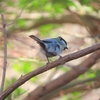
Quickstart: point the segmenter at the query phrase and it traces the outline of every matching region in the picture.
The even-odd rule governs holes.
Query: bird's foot
[[[47,65],[51,62],[47,62],[46,65]]]
[[[59,56],[59,59],[63,57],[61,56]]]

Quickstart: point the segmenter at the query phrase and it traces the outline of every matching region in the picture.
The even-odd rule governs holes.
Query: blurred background
[[[6,78],[5,89],[22,75],[24,75],[31,71],[36,69],[46,64],[47,60],[43,54],[41,54],[39,45],[33,40],[28,36],[30,35],[34,35],[40,38],[40,39],[51,38],[60,36],[62,37],[67,41],[69,49],[64,51],[61,56],[63,56],[90,46],[99,42],[100,34],[100,1],[98,0],[0,0],[0,13],[4,13],[4,16],[7,24],[12,23],[12,25],[8,25],[7,28],[7,69]],[[85,59],[89,56],[84,56],[86,57],[83,57],[67,63],[62,66],[52,69],[33,78],[14,91],[10,96],[5,99],[8,100],[22,100],[32,91],[37,87],[40,85],[45,84],[53,80],[72,69],[75,66],[79,64]],[[88,82],[86,89],[87,90],[83,89],[80,93],[80,90],[76,90],[72,92],[64,93],[63,90],[60,91],[57,96],[56,96],[49,100],[99,100],[100,96],[100,91],[99,87],[96,89],[89,89],[88,84],[92,84],[92,82]],[[87,72],[79,77],[76,81],[88,78],[91,78],[97,75],[99,71],[99,63],[97,63],[94,67]],[[0,82],[1,82],[4,54],[4,47],[3,34],[1,29],[0,32]],[[53,61],[59,58],[57,57],[53,57],[55,58],[50,58],[50,61]],[[14,24],[12,22],[15,20]]]

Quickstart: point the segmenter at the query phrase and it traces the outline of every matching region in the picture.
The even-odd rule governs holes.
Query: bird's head
[[[60,35],[58,38],[61,43],[62,41],[63,46],[64,44],[64,49],[68,49],[67,44],[67,43]]]

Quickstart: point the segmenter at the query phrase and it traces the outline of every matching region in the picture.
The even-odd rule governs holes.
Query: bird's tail
[[[41,40],[35,36],[33,35],[28,36],[30,37],[36,41],[41,47],[45,48],[45,46],[43,42],[41,41],[43,40]]]
[[[28,36],[30,37],[36,41],[36,42],[41,43],[42,41],[40,39],[33,35]]]

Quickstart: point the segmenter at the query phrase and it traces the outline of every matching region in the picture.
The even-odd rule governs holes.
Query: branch
[[[28,95],[25,99],[26,100],[38,100],[42,98],[42,97],[47,95],[48,94],[52,92],[60,87],[65,86],[63,85],[67,84],[78,77],[80,75],[84,73],[89,69],[92,67],[92,64],[93,66],[100,57],[100,50],[99,50],[95,52],[81,63],[81,64],[75,67],[75,68],[59,77],[56,79],[48,83],[44,86],[40,86],[38,87]],[[70,59],[70,56],[69,57]]]
[[[91,53],[97,50],[98,50],[99,53],[100,51],[99,52],[100,47],[100,43],[98,44],[97,44],[82,50],[76,52],[65,56],[60,59],[57,60],[48,64],[37,69],[32,71],[29,73],[25,75],[20,77],[17,81],[8,87],[0,96],[0,100],[3,100],[11,93],[17,88],[33,77],[35,77],[35,76],[40,74],[51,69],[55,67],[63,64],[67,62],[81,57]],[[69,71],[68,74],[70,74],[71,77],[74,76],[74,78],[78,77],[79,74],[81,74],[80,69],[78,73],[74,70],[72,70],[71,74]],[[83,70],[84,73],[86,70]],[[67,76],[68,78],[69,79],[69,75]],[[70,81],[70,80],[67,80],[67,82]],[[100,54],[98,55],[96,56],[100,56]],[[90,60],[93,61],[93,60],[94,59]],[[60,83],[59,84],[60,86]]]
[[[92,17],[94,16],[86,15],[82,16],[78,15],[78,14],[74,16],[75,15],[69,14],[70,15],[59,16],[61,17],[56,16],[55,18],[45,17],[41,18],[41,19],[36,21],[36,23],[33,19],[33,24],[30,26],[28,26],[24,28],[19,29],[21,28],[15,29],[9,32],[13,32],[14,31],[15,33],[15,30],[23,31],[27,31],[35,28],[38,28],[44,25],[53,24],[64,24],[68,23],[77,24],[88,27],[92,32],[93,29],[94,31],[96,27],[97,29],[97,26],[100,21],[100,19],[98,18]],[[96,24],[94,24],[95,21]]]
[[[18,13],[16,17],[13,21],[13,22],[7,24],[7,26],[9,26],[15,24],[20,17],[23,11],[28,4],[32,2],[33,1],[29,1],[22,9],[19,13],[19,15]]]
[[[3,72],[1,84],[1,92],[0,90],[1,94],[4,88],[4,85],[6,73],[7,59],[7,42],[6,37],[7,33],[6,29],[6,25],[5,21],[4,16],[5,15],[1,14],[2,26],[4,37],[4,61]]]
[[[80,86],[80,89],[84,90],[85,89],[86,91],[86,87],[93,87],[91,89],[95,88],[99,88],[97,87],[100,86],[100,84],[96,84],[94,86],[94,82],[97,82],[95,83],[99,82],[100,83],[100,75],[97,76],[92,78],[84,79],[72,82],[65,85],[61,87],[56,90],[55,90],[52,92],[46,95],[45,95],[40,99],[43,100],[44,100],[48,98],[48,100],[50,100],[54,98],[59,96],[59,92],[62,91],[65,93],[68,93],[76,91],[78,90],[78,88],[74,86],[78,86],[79,87],[78,85],[86,84],[88,82],[93,82],[89,85],[88,83],[85,88],[82,88],[84,85],[82,87]],[[72,88],[74,87],[77,89]],[[93,83],[93,84],[92,85],[92,83]],[[73,90],[74,90],[75,91],[73,91]],[[30,100],[31,100],[31,99],[30,98]]]
[[[53,18],[45,18],[45,17],[40,20],[40,21],[35,23],[34,25],[27,29],[39,28],[38,27],[49,24],[63,24],[67,23],[78,24],[80,25],[89,27],[91,29],[95,29],[93,28],[97,26],[93,23],[96,22],[94,23],[99,23],[100,21],[100,19],[98,18],[92,17],[94,16],[86,15],[82,16],[78,15],[78,14],[74,16],[71,14],[67,15],[65,15],[60,17],[56,17],[52,19]]]
[[[68,93],[72,93],[77,91],[78,92],[84,92],[88,91],[88,92],[94,89],[96,89],[100,87],[100,81],[100,80],[96,81],[97,80],[93,80],[95,81],[99,83],[99,84],[95,84],[94,86],[94,82],[93,82],[89,84],[79,85],[81,86],[75,87],[71,87],[60,91],[64,94],[62,95],[67,95]],[[60,90],[57,94],[53,94],[53,95],[49,97],[45,97],[45,96],[42,98],[38,100],[49,100],[55,99],[54,98],[59,96]],[[30,100],[29,98],[28,100]],[[48,98],[49,99],[47,99],[47,98]]]

